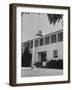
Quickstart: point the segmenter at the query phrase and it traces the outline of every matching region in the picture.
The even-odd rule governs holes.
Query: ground
[[[22,77],[26,77],[39,76],[50,76],[63,75],[63,70],[61,69],[54,69],[42,68],[33,68],[35,69],[29,68],[22,68],[21,71],[21,75]]]

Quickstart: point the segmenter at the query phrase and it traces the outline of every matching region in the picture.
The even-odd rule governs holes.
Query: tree
[[[59,22],[61,18],[62,20],[63,16],[62,14],[47,14],[48,18],[50,22],[51,25],[53,22],[54,26],[57,21]]]
[[[25,47],[24,53],[22,55],[22,67],[30,67],[31,65],[31,59],[32,57],[28,48],[29,47]]]

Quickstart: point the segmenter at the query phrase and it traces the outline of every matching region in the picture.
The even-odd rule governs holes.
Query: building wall
[[[59,31],[51,33],[42,37],[37,38],[34,40],[38,40],[38,46],[35,46],[34,48],[34,52],[33,50],[33,46],[31,49],[31,42],[32,40],[25,42],[22,44],[22,48],[23,52],[26,45],[26,48],[28,46],[31,54],[35,53],[34,54],[34,62],[42,61],[41,60],[41,58],[39,53],[42,52],[46,52],[46,57],[47,61],[54,59],[53,60],[63,59],[63,39],[60,41],[59,42],[58,35],[59,33],[63,32],[63,30],[59,30]],[[49,44],[45,44],[45,37],[48,37],[46,36],[50,36],[50,40],[49,38],[50,41]],[[52,42],[51,36],[53,35],[56,35],[56,42]],[[43,44],[41,47],[40,43],[40,39],[43,38],[44,38]],[[57,51],[57,57],[54,57],[54,51]],[[62,37],[63,37],[63,36],[62,35]],[[54,38],[53,37],[53,39],[54,39]]]
[[[51,60],[52,58],[54,60],[63,59],[63,42],[57,42],[59,43],[55,43],[47,45],[42,46],[35,48],[34,55],[34,60],[35,62],[40,61],[39,55],[38,54],[39,52],[43,52],[46,51],[47,53],[47,61]],[[53,57],[53,52],[54,50],[58,50],[58,57],[56,58]],[[32,54],[32,50],[30,50],[31,52]]]

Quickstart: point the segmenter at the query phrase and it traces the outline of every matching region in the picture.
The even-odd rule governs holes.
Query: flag
[[[42,36],[42,31],[40,29],[36,35],[38,36]]]

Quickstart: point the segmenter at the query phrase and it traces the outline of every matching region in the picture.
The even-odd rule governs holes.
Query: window
[[[40,46],[44,45],[44,38],[41,38],[40,41]]]
[[[50,42],[50,36],[46,37],[45,38],[45,44],[49,44]]]
[[[55,43],[56,41],[56,34],[52,35],[51,36],[51,43]]]
[[[63,32],[59,32],[61,33],[58,33],[58,41],[63,41]]]
[[[53,58],[57,58],[58,56],[58,50],[54,50],[53,53]]]
[[[35,47],[39,46],[38,45],[38,40],[35,40]]]
[[[33,41],[31,41],[31,48],[33,48]]]

